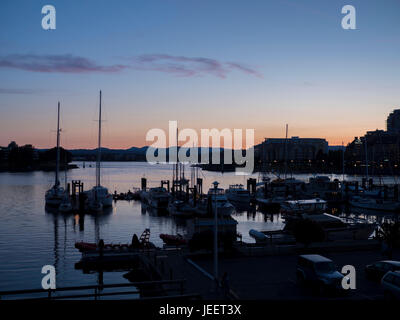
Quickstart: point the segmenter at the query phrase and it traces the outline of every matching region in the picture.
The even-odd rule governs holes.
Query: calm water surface
[[[75,270],[74,264],[80,260],[81,255],[74,245],[76,241],[94,242],[101,238],[106,242],[121,243],[130,242],[133,233],[140,235],[146,227],[151,229],[151,241],[161,247],[162,243],[159,233],[185,233],[185,223],[166,216],[160,216],[143,208],[140,202],[117,201],[111,211],[98,216],[86,215],[80,220],[78,215],[65,215],[47,212],[44,208],[44,195],[54,182],[54,174],[50,172],[30,172],[28,173],[0,173],[0,290],[10,290],[40,288],[42,276],[41,269],[43,265],[55,265],[57,272],[57,286],[91,285],[97,283],[97,274],[84,274],[79,270]],[[149,187],[158,186],[161,179],[171,179],[173,166],[165,164],[153,165],[135,162],[109,162],[102,164],[102,185],[108,187],[110,191],[126,192],[133,187],[139,187],[141,177],[147,177]],[[238,211],[232,216],[239,222],[238,229],[245,241],[254,242],[247,233],[251,229],[268,230],[279,229],[284,227],[279,215],[268,215],[260,212]],[[204,181],[203,186],[205,193],[213,181],[218,180],[223,188],[227,188],[230,184],[241,183],[245,185],[248,177],[236,176],[233,172],[224,174],[204,171],[200,174]],[[70,170],[67,174],[68,181],[74,179],[83,181],[85,190],[93,186],[95,182],[95,164],[86,163],[86,168],[82,168],[82,163],[77,163],[79,169]],[[125,272],[105,272],[104,283],[117,283],[128,282],[122,276]],[[299,179],[307,180],[310,175],[295,175]],[[186,175],[190,178],[190,170],[187,166]],[[64,172],[60,175],[64,179]]]

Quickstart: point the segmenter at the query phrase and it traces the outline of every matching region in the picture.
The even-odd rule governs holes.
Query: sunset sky
[[[285,124],[289,123],[289,136],[326,138],[331,145],[346,143],[369,130],[384,129],[387,115],[395,108],[400,108],[400,0],[347,1],[325,0],[241,1],[237,0],[59,1],[53,0],[37,1],[1,0],[0,5],[0,146],[6,145],[13,139],[20,145],[29,143],[41,149],[54,146],[57,102],[61,101],[62,145],[67,148],[94,148],[96,144],[96,122],[99,90],[103,90],[104,122],[103,147],[124,148],[149,145],[145,140],[146,132],[153,128],[168,129],[168,120],[177,120],[180,128],[232,128],[255,128],[255,142],[259,143],[264,137],[285,137]],[[341,26],[341,7],[349,3],[356,8],[357,30],[344,30]],[[56,7],[56,30],[43,30],[41,26],[41,9],[46,3]]]

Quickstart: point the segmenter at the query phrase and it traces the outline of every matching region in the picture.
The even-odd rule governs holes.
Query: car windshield
[[[315,266],[316,271],[320,273],[331,273],[337,270],[333,262],[318,262],[320,263],[316,263]]]

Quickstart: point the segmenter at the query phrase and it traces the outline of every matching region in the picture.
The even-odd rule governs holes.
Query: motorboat
[[[327,206],[327,202],[325,200],[318,198],[313,199],[299,200],[292,200],[286,201],[281,204],[281,213],[289,215],[292,214],[300,214],[307,213],[311,214],[322,213],[326,210]]]
[[[171,201],[168,205],[168,210],[170,214],[171,215],[177,217],[192,217],[195,212],[195,208],[189,203],[181,200],[174,200],[176,201]]]
[[[249,235],[253,238],[255,239],[256,243],[266,243],[268,242],[274,244],[292,244],[296,243],[296,240],[293,234],[287,231],[283,230],[262,231],[254,230],[256,229],[253,229],[249,230]]]
[[[286,197],[282,197],[276,196],[278,197],[264,198],[256,198],[256,202],[263,208],[265,209],[278,210],[282,207],[280,206],[287,201],[287,198]]]
[[[378,198],[371,198],[367,197],[353,196],[349,201],[350,205],[354,207],[371,210],[377,211],[396,212],[400,211],[400,202],[391,200],[386,200]]]
[[[249,203],[250,201],[250,192],[244,188],[242,184],[233,184],[235,185],[230,185],[228,189],[225,192],[226,195],[228,200],[234,202]]]
[[[146,196],[147,201],[150,206],[157,209],[165,209],[168,207],[169,199],[170,201],[170,196],[166,189],[162,187],[156,187],[154,188],[150,188],[150,189],[145,196]]]
[[[175,245],[173,246],[183,245],[187,244],[187,240],[181,235],[180,234],[174,235],[164,234],[160,234],[159,238],[160,237],[166,245]]]
[[[369,238],[376,228],[376,223],[362,223],[355,220],[351,220],[346,221],[339,217],[329,214],[325,213],[319,214],[308,214],[306,213],[301,215],[295,216],[289,216],[285,218],[286,224],[284,229],[285,231],[293,229],[293,222],[300,219],[310,220],[317,223],[322,227],[325,232],[325,240],[333,241],[334,240],[365,240]]]
[[[208,205],[211,207],[211,211],[213,215],[217,209],[217,214],[221,216],[228,216],[232,214],[234,210],[234,206],[229,202],[223,188],[210,188],[207,195],[208,203]]]

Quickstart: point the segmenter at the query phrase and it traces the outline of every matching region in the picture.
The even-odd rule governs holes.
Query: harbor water
[[[139,236],[146,228],[150,228],[151,234],[150,241],[158,246],[162,246],[162,240],[158,237],[162,233],[174,234],[178,233],[185,234],[185,221],[173,219],[167,215],[161,215],[147,208],[138,201],[115,201],[111,210],[102,214],[78,216],[73,214],[65,215],[58,213],[46,212],[44,205],[44,193],[54,184],[54,173],[37,171],[20,173],[0,173],[0,290],[36,289],[41,287],[42,274],[41,270],[44,265],[55,265],[57,287],[98,284],[97,273],[85,274],[80,270],[75,270],[74,264],[81,259],[81,254],[74,246],[76,241],[94,242],[103,239],[107,243],[129,243],[134,233]],[[108,188],[110,192],[126,192],[140,186],[141,177],[147,178],[147,187],[159,186],[161,180],[172,180],[172,165],[166,164],[151,165],[147,163],[135,162],[103,162],[102,167],[102,185]],[[232,217],[238,221],[237,231],[243,235],[243,241],[254,242],[248,233],[250,229],[263,230],[277,230],[284,226],[279,214],[262,213],[250,208],[239,208]],[[250,176],[239,176],[232,172],[226,173],[200,171],[205,193],[214,181],[218,181],[223,188],[228,188],[230,184],[246,184],[246,180]],[[85,163],[85,169],[81,162],[76,163],[80,168],[67,171],[67,180],[82,180],[86,191],[95,184],[95,163]],[[129,281],[122,277],[127,271],[104,273],[103,283],[121,283]],[[296,179],[307,180],[311,175],[294,175]],[[186,166],[186,176],[190,179],[190,167]],[[375,220],[377,216],[361,214]],[[64,182],[64,172],[62,172],[60,181]],[[341,176],[331,176],[332,179],[341,179]],[[254,174],[252,178],[257,178],[259,174]]]

